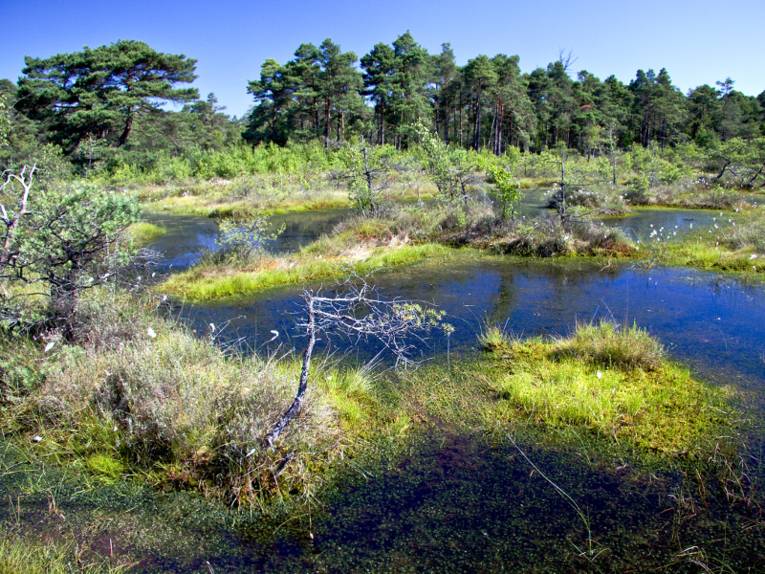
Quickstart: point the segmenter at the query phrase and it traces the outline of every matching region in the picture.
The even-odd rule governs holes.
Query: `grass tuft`
[[[167,229],[159,225],[147,222],[139,222],[131,225],[126,231],[128,238],[132,241],[134,245],[140,246],[144,246],[161,237],[167,233]]]
[[[503,353],[509,351],[512,345],[512,340],[506,332],[498,326],[494,325],[487,325],[482,330],[479,336],[479,345],[486,351],[496,353]]]
[[[8,534],[0,536],[0,574],[69,574],[75,572],[86,574],[117,574],[128,571],[128,566],[112,565],[106,560],[84,561],[73,546],[47,542],[43,543],[27,538]]]
[[[487,339],[496,343],[490,347],[494,356],[505,366],[496,368],[486,364],[490,385],[501,400],[497,413],[500,418],[530,421],[535,424],[573,434],[583,431],[628,447],[642,456],[670,459],[712,457],[721,444],[732,419],[727,390],[706,385],[692,377],[689,370],[666,360],[662,346],[645,331],[635,326],[624,329],[606,321],[595,325],[578,325],[574,334],[566,339],[549,340],[535,339],[510,341],[507,337],[495,333]]]
[[[648,371],[659,369],[665,356],[665,351],[662,345],[645,330],[634,324],[630,327],[625,327],[606,321],[595,324],[579,324],[571,338],[558,341],[558,353],[580,359],[590,363],[607,367],[617,367],[625,369],[634,369],[638,368]]]

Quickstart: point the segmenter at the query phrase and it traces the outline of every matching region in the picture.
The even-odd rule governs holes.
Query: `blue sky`
[[[223,0],[203,2],[168,0],[113,2],[106,1],[0,0],[0,15],[4,21],[0,68],[0,77],[17,80],[25,55],[42,57],[125,39],[142,39],[158,50],[185,54],[198,60],[196,84],[203,96],[213,90],[229,113],[242,115],[252,102],[246,91],[247,80],[258,78],[261,62],[270,57],[285,62],[301,42],[319,43],[327,36],[361,56],[377,41],[390,42],[407,28],[420,43],[435,53],[443,42],[450,42],[460,64],[480,53],[519,54],[524,72],[556,59],[561,50],[574,53],[574,70],[586,69],[602,78],[612,73],[627,82],[638,68],[668,68],[675,84],[683,90],[731,76],[740,90],[753,96],[765,90],[765,62],[762,56],[762,25],[765,21],[765,0],[692,1],[650,0],[623,2],[616,0],[521,2],[510,0],[442,0],[435,2],[389,0],[373,2],[343,0],[303,1]]]

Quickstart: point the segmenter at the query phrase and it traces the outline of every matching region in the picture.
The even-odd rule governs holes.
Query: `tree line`
[[[737,91],[731,78],[683,92],[674,86],[668,71],[639,70],[627,85],[612,75],[603,80],[584,70],[573,76],[573,58],[562,55],[546,67],[523,73],[517,55],[476,56],[460,67],[449,44],[443,44],[440,53],[431,54],[407,31],[390,44],[378,43],[361,58],[328,39],[319,45],[301,44],[286,64],[269,59],[262,64],[260,77],[246,86],[255,103],[243,119],[229,118],[212,93],[203,100],[190,84],[196,77],[196,61],[184,55],[159,53],[143,42],[127,41],[41,59],[28,57],[18,82],[0,80],[0,160],[7,164],[24,158],[42,145],[55,149],[83,170],[108,161],[148,165],[159,152],[177,156],[192,150],[218,150],[242,142],[283,144],[318,140],[329,146],[357,139],[406,149],[416,136],[413,125],[428,124],[446,144],[503,154],[511,147],[534,152],[564,146],[592,156],[636,145],[668,146],[689,141],[706,148],[734,138],[749,139],[765,136],[765,92],[754,98]],[[178,105],[172,110],[163,105],[169,101]]]
[[[285,65],[269,59],[262,65],[260,78],[247,86],[256,103],[249,117],[245,137],[254,142],[277,142],[322,138],[327,142],[342,141],[356,134],[378,144],[390,143],[401,148],[411,140],[411,126],[419,121],[429,123],[444,141],[475,149],[488,148],[500,155],[509,145],[533,152],[564,145],[586,154],[611,146],[626,147],[636,143],[648,147],[653,141],[663,146],[689,140],[705,146],[735,137],[750,138],[765,134],[765,91],[756,98],[736,91],[732,79],[695,88],[684,94],[673,85],[668,71],[639,70],[628,85],[611,75],[603,81],[585,70],[572,77],[572,59],[563,55],[546,67],[523,73],[518,55],[477,56],[460,67],[449,44],[444,44],[438,54],[430,54],[407,31],[391,44],[379,43],[360,59],[328,39],[319,46],[303,43]]]

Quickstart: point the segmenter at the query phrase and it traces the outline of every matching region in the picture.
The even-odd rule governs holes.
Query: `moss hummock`
[[[141,246],[146,245],[159,238],[167,233],[167,229],[159,225],[147,222],[137,222],[128,227],[127,231],[127,235],[134,245]]]
[[[186,272],[174,275],[159,286],[158,290],[187,302],[197,303],[242,298],[275,288],[292,286],[327,280],[337,280],[350,275],[366,275],[380,270],[414,264],[425,260],[444,259],[454,256],[456,250],[436,244],[404,245],[396,247],[381,247],[365,248],[361,246],[354,250],[337,256],[325,257],[303,254],[282,258],[264,258],[252,269],[226,269],[221,267],[200,265]]]
[[[482,342],[489,353],[471,369],[478,369],[497,398],[497,403],[490,416],[502,421],[529,423],[585,445],[589,436],[597,441],[610,443],[615,452],[630,452],[645,460],[695,459],[703,460],[725,445],[730,436],[735,414],[729,401],[732,390],[708,385],[696,379],[688,369],[667,359],[663,347],[644,330],[635,326],[627,328],[604,322],[596,325],[579,325],[571,337],[562,339],[540,339],[515,340],[494,329],[487,330]]]

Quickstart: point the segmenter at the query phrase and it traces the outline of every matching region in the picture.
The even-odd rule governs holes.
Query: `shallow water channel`
[[[516,335],[566,335],[578,322],[606,318],[646,328],[666,345],[672,357],[687,364],[704,380],[737,388],[760,421],[765,410],[765,288],[715,274],[680,268],[644,268],[628,265],[605,269],[587,262],[520,261],[513,258],[483,257],[455,261],[447,267],[424,264],[374,276],[374,283],[384,295],[431,303],[445,311],[455,330],[449,339],[434,337],[421,350],[424,360],[447,353],[453,361],[476,347],[476,338],[485,324],[498,324]],[[328,519],[316,528],[316,538],[309,544],[313,567],[398,569],[413,566],[457,571],[494,564],[500,555],[506,566],[546,560],[546,548],[581,536],[581,525],[563,500],[505,448],[490,449],[478,438],[444,434],[421,442],[401,468],[352,489],[332,504]],[[661,505],[670,506],[665,490],[621,481],[618,477],[542,450],[533,452],[534,459],[574,492],[591,514],[594,532],[609,546],[614,559],[629,561],[634,548],[621,544],[639,530],[650,540],[672,520],[655,514]],[[212,323],[220,343],[265,353],[301,349],[304,340],[295,326],[302,316],[300,289],[285,289],[265,293],[246,301],[208,305],[186,305],[176,310],[200,335],[209,334]],[[205,249],[215,245],[215,221],[197,218],[165,217],[151,219],[168,227],[169,233],[150,247],[164,253],[160,266],[164,270],[182,269],[197,261]],[[711,225],[718,213],[681,210],[644,210],[631,217],[604,222],[621,227],[634,238],[646,237],[654,229],[686,230]],[[270,249],[290,252],[331,230],[348,212],[340,210],[280,217],[287,229]],[[304,565],[306,546],[287,541],[266,559],[265,566],[282,567],[293,559]],[[333,340],[330,348],[338,356],[364,361],[377,352],[375,346]],[[758,429],[753,453],[762,458],[762,431]]]
[[[422,352],[425,357],[448,351],[459,352],[475,348],[477,335],[485,324],[498,324],[516,335],[567,334],[578,322],[605,318],[645,327],[669,347],[672,356],[693,366],[708,379],[760,391],[765,383],[765,285],[750,285],[716,274],[681,268],[646,269],[627,264],[608,269],[584,262],[572,264],[487,257],[448,264],[448,268],[420,265],[378,275],[373,281],[385,295],[435,304],[444,311],[456,330],[449,341],[437,337]],[[246,350],[268,351],[297,347],[302,343],[294,326],[300,319],[301,307],[300,289],[281,289],[234,303],[184,306],[180,313],[200,333],[209,332],[211,323],[223,343],[233,343]],[[161,253],[157,266],[163,272],[185,269],[199,260],[206,249],[215,249],[217,223],[209,218],[151,215],[148,220],[165,226],[169,232],[148,247]],[[655,229],[687,231],[711,226],[720,217],[717,212],[674,209],[640,210],[630,217],[603,221],[637,238],[646,237]],[[329,232],[352,211],[340,209],[275,216],[272,220],[275,226],[284,226],[284,232],[268,246],[269,251],[281,253],[294,251]],[[352,352],[362,359],[374,353],[374,347],[354,344]],[[523,211],[541,208],[542,195],[532,195]],[[333,350],[345,353],[351,349],[336,344]]]

